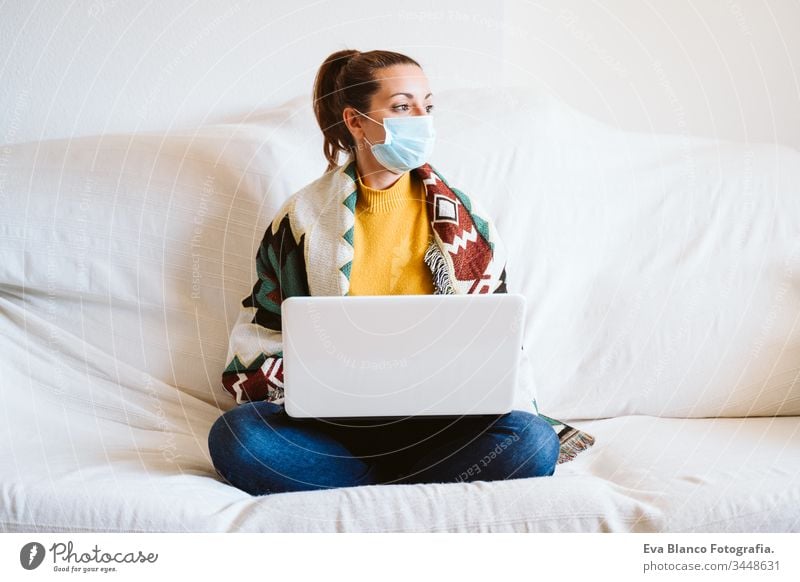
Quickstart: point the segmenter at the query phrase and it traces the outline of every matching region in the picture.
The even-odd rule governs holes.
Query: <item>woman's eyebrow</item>
[[[408,93],[401,92],[390,95],[390,98],[395,96],[398,95],[403,95],[409,98],[413,98],[413,95],[409,93]],[[432,96],[432,93],[428,93],[425,97],[425,99],[426,99],[431,96]]]

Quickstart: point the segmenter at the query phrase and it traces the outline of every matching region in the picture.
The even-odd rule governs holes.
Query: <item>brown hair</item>
[[[343,120],[343,110],[347,105],[367,113],[373,95],[379,90],[379,83],[375,77],[375,72],[385,67],[402,64],[410,64],[420,66],[415,60],[403,54],[389,51],[377,50],[361,52],[352,48],[335,52],[328,56],[318,70],[314,83],[313,96],[314,100],[313,105],[315,115],[324,136],[323,152],[328,164],[327,172],[338,166],[339,151],[346,152],[356,147],[353,138]]]

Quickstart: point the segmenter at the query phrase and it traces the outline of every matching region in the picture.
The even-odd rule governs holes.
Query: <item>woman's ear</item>
[[[343,113],[343,121],[353,137],[358,142],[364,138],[364,131],[362,127],[363,119],[354,108],[349,106],[344,108]]]

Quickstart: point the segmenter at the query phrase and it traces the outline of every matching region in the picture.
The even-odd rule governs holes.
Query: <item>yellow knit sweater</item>
[[[380,190],[367,187],[358,175],[357,186],[358,190],[354,230],[354,255],[351,269],[349,295],[433,294],[434,290],[431,272],[423,260],[424,255],[432,236],[425,206],[426,201],[424,184],[407,170],[388,189]]]

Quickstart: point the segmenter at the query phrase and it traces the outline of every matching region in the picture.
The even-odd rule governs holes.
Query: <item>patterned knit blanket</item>
[[[287,297],[344,295],[348,294],[353,252],[356,201],[358,193],[355,158],[351,155],[345,164],[326,173],[288,198],[281,207],[265,233],[256,256],[257,278],[251,293],[242,300],[242,308],[231,332],[227,362],[222,378],[224,387],[239,403],[256,400],[267,400],[279,403],[284,401],[281,319],[281,301]],[[410,171],[425,185],[427,209],[433,236],[423,259],[432,273],[435,294],[507,293],[506,276],[506,251],[491,219],[477,202],[450,184],[429,163]],[[538,413],[553,427],[561,442],[560,463],[570,460],[595,442],[592,436],[565,423]],[[529,369],[520,369],[520,377],[531,376]],[[534,397],[532,403],[537,413],[539,408]]]

